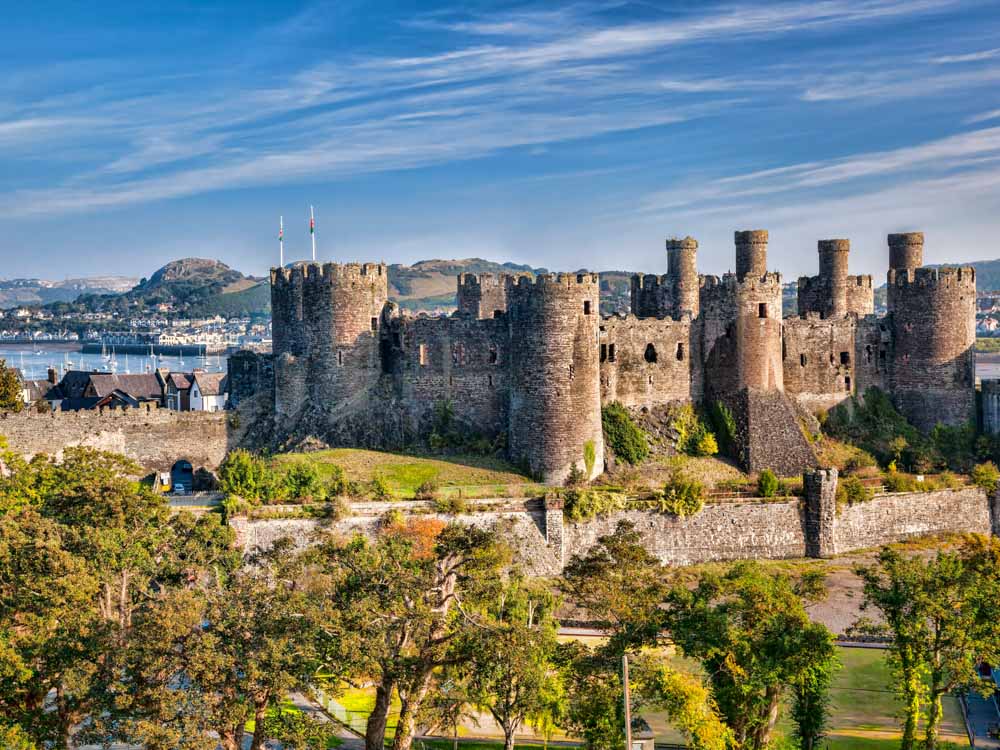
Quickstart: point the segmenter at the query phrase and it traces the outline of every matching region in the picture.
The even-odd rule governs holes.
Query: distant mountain
[[[72,302],[84,294],[113,294],[129,291],[139,280],[131,277],[115,276],[104,276],[70,279],[59,281],[39,279],[0,279],[0,310],[26,305],[43,305],[54,302]]]
[[[388,268],[389,296],[403,308],[418,311],[447,311],[456,307],[457,276],[462,273],[545,273],[546,269],[511,263],[497,263],[479,258],[448,260],[427,260],[419,261],[410,266],[392,263]]]

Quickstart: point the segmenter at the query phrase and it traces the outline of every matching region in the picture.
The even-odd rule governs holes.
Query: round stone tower
[[[699,281],[696,262],[698,241],[689,236],[682,239],[666,239],[666,246],[668,262],[668,274],[672,289],[672,316],[677,319],[681,319],[689,313],[693,319],[699,315]]]
[[[894,270],[920,268],[923,264],[923,254],[924,236],[922,232],[911,232],[907,233],[888,234],[888,241],[890,256],[889,268]]]
[[[735,232],[736,258],[736,278],[741,281],[748,276],[761,277],[767,272],[766,261],[768,234],[767,230],[744,230]]]
[[[307,265],[303,294],[310,365],[309,393],[315,404],[324,408],[332,408],[363,391],[377,380],[381,370],[378,342],[381,313],[388,299],[387,267],[383,264],[340,264]]]
[[[782,285],[780,273],[766,273],[761,276],[749,276],[742,282],[737,282],[735,290],[736,316],[736,341],[738,374],[737,381],[738,387],[758,391],[783,391],[782,332]]]
[[[510,361],[509,453],[512,460],[523,465],[547,483],[562,483],[575,465],[591,479],[603,472],[604,454],[601,418],[598,341],[599,333],[599,283],[597,273],[575,274],[542,274],[534,280],[523,278],[508,280],[507,298],[511,348]]]
[[[850,248],[849,240],[845,239],[818,240],[819,270],[821,283],[825,286],[828,296],[825,302],[823,313],[827,317],[842,318],[848,313],[848,263]]]
[[[918,428],[928,431],[939,422],[948,425],[961,425],[975,419],[975,308],[976,290],[975,271],[972,267],[918,268],[897,272],[890,283],[891,319],[894,337],[894,352],[891,382],[894,402],[901,412]]]

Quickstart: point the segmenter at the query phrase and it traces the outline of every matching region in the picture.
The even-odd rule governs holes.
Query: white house
[[[213,412],[225,410],[227,385],[225,373],[208,373],[196,371],[193,374],[193,382],[190,389],[190,410],[195,411],[206,411]]]

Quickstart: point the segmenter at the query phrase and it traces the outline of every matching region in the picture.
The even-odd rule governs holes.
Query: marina
[[[26,379],[33,380],[45,379],[50,369],[55,370],[57,378],[69,370],[96,371],[123,374],[140,373],[162,368],[172,371],[190,371],[200,369],[210,372],[226,371],[228,357],[224,354],[192,356],[184,354],[160,354],[119,352],[115,349],[91,351],[84,351],[81,344],[55,344],[47,342],[43,344],[0,344],[0,359],[5,360],[8,367],[18,368]]]

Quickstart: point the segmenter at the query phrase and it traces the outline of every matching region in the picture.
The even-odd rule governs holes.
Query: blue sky
[[[0,211],[6,230],[0,244],[4,277],[149,272],[176,256],[216,257],[246,272],[262,273],[277,260],[277,216],[285,215],[287,258],[308,254],[308,206],[315,204],[320,259],[400,261],[477,256],[562,268],[664,270],[663,238],[689,234],[699,239],[701,272],[721,273],[733,267],[733,229],[766,228],[771,231],[770,265],[790,278],[815,271],[818,238],[850,237],[853,270],[885,276],[887,232],[923,229],[927,263],[1000,258],[1000,1],[824,0],[817,2],[560,2],[517,3],[175,1],[171,3],[98,2],[11,3],[4,13],[4,44],[0,51]]]

